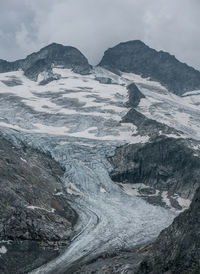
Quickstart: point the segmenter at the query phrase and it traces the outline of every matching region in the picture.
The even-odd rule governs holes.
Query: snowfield
[[[121,75],[127,79],[134,82],[139,88],[146,98],[142,99],[137,109],[137,110],[143,114],[147,117],[158,121],[183,132],[182,137],[195,139],[200,141],[200,107],[199,109],[200,101],[200,91],[193,91],[185,93],[181,97],[171,93],[167,91],[168,90],[159,84],[159,83],[145,79],[137,75],[125,73]]]
[[[128,94],[127,85],[134,81],[147,98],[141,100],[137,110],[149,117],[167,124],[181,130],[186,137],[200,138],[199,121],[200,113],[194,96],[200,97],[200,93],[188,93],[182,97],[178,97],[170,93],[158,83],[150,81],[134,74],[124,74],[120,77],[101,68],[95,68],[92,74],[85,76],[79,75],[68,69],[54,68],[54,73],[61,75],[60,79],[53,81],[46,85],[40,85],[39,82],[46,77],[45,72],[39,76],[38,82],[34,82],[26,78],[21,71],[12,72],[0,74],[0,122],[1,132],[18,145],[20,140],[28,145],[46,152],[50,152],[54,159],[60,163],[66,169],[63,181],[66,192],[58,195],[67,195],[73,207],[80,216],[72,243],[69,247],[61,256],[36,270],[31,273],[64,273],[81,259],[91,258],[103,252],[124,248],[130,248],[138,244],[142,244],[156,237],[160,231],[171,223],[176,214],[169,210],[148,204],[139,197],[125,193],[118,185],[113,183],[109,176],[112,167],[106,158],[115,154],[115,148],[127,143],[144,143],[149,141],[149,136],[140,136],[137,132],[137,127],[131,124],[120,123],[121,119],[129,110],[127,106]],[[109,77],[112,81],[111,85],[98,82],[98,77]],[[12,85],[13,79],[22,84]],[[11,84],[5,84],[8,80]],[[38,210],[35,206],[32,210]],[[130,192],[128,188],[126,192]]]

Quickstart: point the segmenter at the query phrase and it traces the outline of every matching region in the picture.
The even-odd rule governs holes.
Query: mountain
[[[193,234],[198,233],[198,220],[192,212],[196,210],[197,190],[200,185],[199,179],[200,155],[200,91],[196,89],[198,72],[165,53],[158,53],[139,41],[120,44],[116,51],[118,57],[102,59],[107,63],[93,68],[77,49],[57,44],[52,44],[25,58],[14,62],[0,61],[0,186],[2,190],[0,197],[1,208],[0,227],[0,270],[3,274],[40,273],[135,273],[141,269],[153,271],[181,271],[186,269],[186,265],[181,269],[181,260],[180,253],[186,248],[181,239],[181,234],[187,241],[190,237],[188,230],[192,222],[194,229]],[[197,266],[198,245],[191,238],[188,259],[184,256],[189,271]],[[190,81],[180,79],[192,74]],[[178,74],[176,82],[172,77],[176,70]],[[177,262],[173,262],[173,254],[176,254]],[[149,60],[144,66],[144,58]],[[165,63],[169,59],[169,68]],[[164,248],[161,242],[165,243],[166,253]],[[172,248],[174,253],[169,253]]]
[[[153,80],[160,82],[163,86],[167,87],[170,91],[176,94],[180,95],[187,91],[196,90],[200,89],[200,72],[191,67],[186,64],[179,61],[172,55],[166,52],[161,51],[157,51],[149,47],[142,42],[138,40],[134,40],[118,44],[118,45],[105,51],[104,55],[99,65],[113,71],[119,71],[129,73],[133,73],[138,74],[145,78],[149,77]]]
[[[23,70],[25,75],[31,79],[36,81],[39,74],[44,71],[51,73],[52,67],[55,66],[60,66],[64,68],[69,68],[78,73],[83,74],[89,74],[91,66],[89,65],[88,61],[85,57],[80,51],[73,47],[69,46],[65,46],[55,43],[53,43],[43,48],[39,51],[35,53],[28,55],[25,59],[19,60],[12,62],[8,62],[4,60],[0,60],[0,71],[1,73],[5,72],[14,71],[21,69]]]

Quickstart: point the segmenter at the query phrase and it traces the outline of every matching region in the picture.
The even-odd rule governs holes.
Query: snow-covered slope
[[[30,80],[24,76],[22,71],[12,72],[0,74],[0,81],[1,105],[1,120],[0,125],[21,130],[25,132],[43,133],[47,133],[101,140],[119,140],[133,142],[138,141],[143,142],[148,140],[148,137],[131,137],[137,130],[133,125],[123,124],[119,123],[122,117],[126,114],[127,110],[125,104],[127,100],[127,92],[126,87],[119,85],[110,85],[102,84],[95,80],[95,74],[83,76],[73,73],[71,70],[55,68],[54,72],[61,75],[61,78],[46,85],[40,85],[36,82]],[[11,81],[15,80],[23,84],[10,87],[5,84],[7,80]],[[39,81],[44,76],[39,75]],[[9,113],[5,114],[9,108]]]
[[[127,79],[134,82],[139,87],[140,91],[144,94],[146,98],[141,99],[140,103],[138,106],[137,110],[149,118],[165,124],[171,127],[181,131],[183,133],[182,137],[192,138],[200,141],[200,110],[199,106],[200,100],[200,91],[194,91],[188,92],[180,96],[173,94],[157,82],[151,81],[134,74],[130,73],[122,73],[123,78]]]
[[[175,214],[163,208],[150,205],[139,198],[126,195],[120,188],[111,181],[109,174],[112,168],[106,158],[114,154],[116,148],[126,143],[143,143],[149,141],[149,137],[138,135],[137,127],[132,124],[120,123],[123,116],[129,111],[127,107],[128,95],[127,86],[130,82],[129,76],[120,77],[101,68],[97,68],[89,75],[79,75],[68,69],[54,68],[54,73],[59,74],[59,79],[44,85],[40,85],[40,81],[45,78],[45,72],[38,76],[38,82],[31,81],[23,75],[22,71],[4,73],[0,74],[0,121],[1,133],[16,143],[21,140],[28,145],[49,153],[66,169],[63,182],[68,196],[80,217],[76,230],[76,234],[70,247],[61,257],[34,272],[36,273],[61,273],[66,270],[78,260],[84,257],[93,256],[102,252],[119,248],[128,248],[147,241],[157,236],[162,229],[171,223]],[[111,84],[102,84],[108,77]]]

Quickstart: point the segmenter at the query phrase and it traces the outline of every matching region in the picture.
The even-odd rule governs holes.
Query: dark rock
[[[139,104],[141,99],[145,97],[134,83],[130,84],[127,88],[128,88],[129,101],[128,102],[128,107],[137,107]]]
[[[52,64],[45,59],[40,59],[35,62],[28,68],[24,71],[25,76],[26,76],[31,79],[35,81],[37,81],[37,79],[38,75],[44,71],[48,73],[52,72],[51,71],[51,68]]]
[[[179,273],[184,274],[194,274],[200,273],[200,187],[196,193],[191,204],[190,208],[176,217],[172,225],[170,225],[167,229],[163,230],[148,252],[148,256],[144,259],[140,266],[139,270],[136,274],[151,274],[170,273],[175,274]]]
[[[9,62],[5,60],[0,59],[0,73],[8,72],[18,70],[19,68],[18,64],[15,62]]]
[[[28,55],[25,59],[19,60],[12,62],[8,62],[4,60],[0,60],[0,72],[6,72],[13,71],[21,69],[23,70],[26,76],[33,80],[36,80],[39,74],[44,71],[51,72],[53,66],[60,66],[64,68],[68,68],[73,70],[75,72],[81,74],[86,74],[90,73],[91,66],[89,65],[88,61],[82,53],[77,49],[73,47],[68,46],[64,46],[60,44],[53,43],[43,48],[38,52]]]
[[[96,80],[103,84],[112,84],[112,79],[111,78],[103,77],[96,77],[95,80]]]
[[[29,271],[38,267],[46,263],[51,260],[52,260],[59,255],[59,250],[57,249],[51,249],[41,248],[39,242],[33,241],[28,241],[25,240],[21,241],[16,241],[9,244],[10,243],[2,243],[2,245],[6,247],[8,251],[6,254],[1,254],[0,261],[0,273],[3,274],[22,274],[29,273]]]
[[[143,77],[149,77],[153,80],[160,82],[163,86],[167,87],[170,91],[176,94],[180,95],[187,91],[200,89],[200,72],[191,67],[186,64],[179,61],[173,56],[166,52],[161,51],[157,51],[149,47],[139,40],[137,40],[121,43],[114,47],[109,49],[105,52],[104,56],[99,65],[108,69],[112,71],[116,70],[124,72],[129,72],[137,74]]]
[[[61,179],[65,171],[52,159],[41,152],[21,146],[21,148],[15,148],[12,143],[0,136],[0,187],[2,191],[0,193],[0,246],[5,245],[1,241],[12,241],[7,247],[7,253],[0,255],[0,273],[4,273],[21,273],[19,267],[23,266],[30,270],[40,263],[42,264],[59,254],[63,247],[69,245],[73,230],[73,227],[77,219],[77,213],[71,208],[65,195],[56,195],[64,191]],[[21,262],[21,251],[26,245],[28,249],[27,252],[33,260],[29,266],[30,259],[23,258]],[[14,265],[10,264],[9,258],[14,254],[15,258],[12,260]],[[48,250],[43,258],[44,250]],[[37,251],[37,257],[36,255],[35,248]],[[55,253],[54,249],[58,250]],[[12,272],[11,269],[16,269]]]
[[[123,251],[124,250],[114,252],[112,253],[107,253],[103,254],[84,264],[80,263],[78,267],[78,265],[74,266],[74,271],[70,271],[69,273],[80,274],[121,274],[121,273],[132,274],[136,272],[137,266],[141,261],[144,256],[140,253],[138,252],[139,248],[140,247],[136,247],[134,250],[128,251],[129,250]]]
[[[164,124],[160,123],[155,120],[150,119],[133,108],[128,111],[128,113],[123,117],[122,122],[125,123],[130,123],[134,124],[137,128],[139,134],[142,135],[147,135],[151,137],[154,137],[160,135],[161,133],[164,134],[174,134],[178,136],[179,136],[181,132],[179,132],[176,130]],[[134,101],[129,94],[129,104],[132,103],[132,99]]]
[[[192,199],[194,194],[200,183],[199,179],[200,175],[200,158],[193,156],[193,150],[188,148],[182,139],[174,139],[161,136],[154,139],[149,143],[136,145],[137,144],[131,144],[123,146],[117,149],[115,155],[109,159],[114,168],[111,174],[112,181],[121,182],[126,182],[134,184],[135,183],[143,183],[156,189],[164,191],[168,191],[172,194],[176,193],[183,197]]]
[[[17,77],[11,77],[7,80],[2,80],[2,82],[6,85],[10,87],[21,85],[23,84],[21,80],[16,78]]]

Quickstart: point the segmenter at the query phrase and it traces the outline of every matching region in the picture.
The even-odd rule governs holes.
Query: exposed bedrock
[[[166,134],[175,134],[178,136],[182,133],[164,124],[158,122],[154,120],[148,118],[144,115],[133,108],[131,109],[130,109],[128,113],[123,117],[122,122],[125,123],[130,123],[134,124],[137,128],[137,133],[139,133],[141,135],[147,135],[151,138],[155,137],[161,134],[161,133]]]
[[[155,120],[147,118],[146,116],[136,110],[136,108],[139,104],[141,100],[142,99],[146,97],[134,83],[131,83],[131,84],[127,86],[128,94],[128,99],[127,106],[131,108],[127,113],[122,119],[122,123],[131,123],[137,127],[137,134],[143,135],[147,135],[151,138],[155,137],[162,134],[174,134],[178,136],[180,136],[182,132],[179,131],[165,124],[159,122]]]
[[[0,188],[1,186],[0,198],[0,273],[8,274],[26,273],[32,269],[38,267],[56,256],[58,256],[63,247],[69,245],[73,230],[73,226],[77,219],[77,215],[69,205],[64,195],[62,195],[63,190],[61,178],[65,172],[54,160],[42,153],[35,150],[24,147],[20,149],[15,148],[11,143],[2,137],[0,137]]]
[[[191,67],[186,64],[179,61],[172,55],[166,52],[161,51],[157,51],[149,47],[142,42],[138,40],[134,40],[118,44],[118,45],[105,51],[104,55],[99,65],[108,69],[114,72],[118,70],[123,72],[139,74],[143,77],[149,77],[153,80],[160,82],[164,86],[165,86],[172,92],[176,94],[180,95],[187,91],[200,89],[200,72]]]
[[[57,76],[53,76],[52,71],[52,67],[57,66],[61,66],[64,68],[72,69],[75,72],[82,74],[86,74],[90,73],[91,67],[88,62],[85,56],[77,49],[73,47],[69,46],[65,46],[55,43],[53,43],[43,48],[39,51],[29,55],[24,59],[18,60],[13,62],[9,62],[4,60],[0,60],[0,73],[12,71],[15,71],[19,69],[23,70],[26,76],[33,80],[37,80],[39,74],[44,71],[49,74],[47,78],[53,79]]]
[[[124,183],[127,182],[132,184],[137,183],[142,183],[157,189],[167,191],[172,194],[176,193],[185,198],[191,199],[199,185],[200,169],[200,159],[194,156],[194,151],[187,147],[184,140],[171,138],[162,136],[154,138],[150,143],[137,145],[131,144],[123,146],[117,149],[115,155],[109,159],[113,166],[113,170],[110,175],[113,181]]]
[[[190,208],[179,215],[169,227],[163,230],[148,252],[148,254],[141,264],[139,270],[136,274],[153,274],[168,273],[175,274],[179,273],[184,274],[196,274],[200,273],[200,188],[198,188],[191,204]]]
[[[131,84],[127,87],[128,91],[129,100],[128,103],[128,107],[137,107],[139,104],[141,99],[146,97],[142,94],[142,93],[134,83]]]

